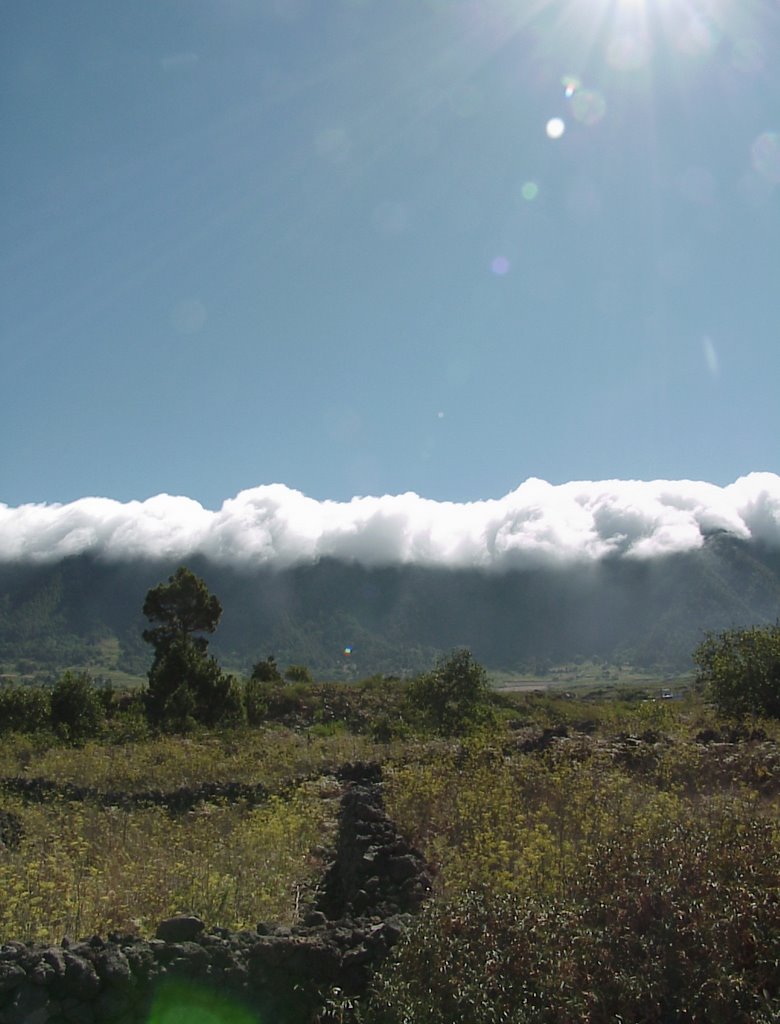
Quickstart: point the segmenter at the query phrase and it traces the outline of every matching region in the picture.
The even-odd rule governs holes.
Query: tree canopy
[[[221,618],[222,608],[217,597],[210,594],[204,581],[183,565],[166,583],[162,583],[148,591],[143,608],[143,613],[156,627],[144,631],[143,638],[157,649],[188,638],[204,651],[208,641],[198,634],[214,632]]]

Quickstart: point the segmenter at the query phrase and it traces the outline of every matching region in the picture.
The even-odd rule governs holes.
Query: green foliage
[[[268,709],[268,684],[253,677],[244,684],[244,703],[247,720],[250,725],[258,725],[265,719]]]
[[[418,676],[410,685],[407,692],[409,706],[417,713],[430,728],[444,735],[459,735],[470,730],[487,716],[489,691],[485,669],[473,660],[468,649],[459,649],[446,658],[442,658],[430,672]]]
[[[49,693],[38,687],[4,686],[0,690],[0,733],[12,732],[22,732],[37,733],[46,729],[50,722],[50,704]]]
[[[247,929],[260,919],[295,924],[302,898],[312,891],[321,862],[312,850],[333,827],[334,808],[321,799],[315,786],[300,786],[285,799],[273,798],[260,807],[248,808],[243,804],[207,806],[190,815],[175,816],[160,808],[102,808],[93,803],[60,801],[35,805],[4,798],[4,805],[21,817],[25,837],[18,850],[5,851],[0,859],[0,942],[13,938],[49,943],[61,941],[63,934],[85,935],[117,929],[152,934],[158,920],[182,911],[198,914],[211,923],[222,923]]]
[[[233,678],[224,674],[215,659],[206,655],[208,640],[200,634],[214,632],[221,615],[221,606],[217,598],[209,594],[206,584],[185,567],[180,567],[166,584],[161,584],[148,592],[143,608],[145,616],[159,625],[143,632],[144,639],[153,645],[156,653],[149,674],[148,711],[151,722],[171,728],[185,730],[196,722],[208,725],[240,721],[243,717],[243,702],[240,689]]]
[[[306,665],[296,664],[291,664],[285,671],[284,676],[287,681],[294,683],[312,684],[313,678],[310,670]]]
[[[695,650],[693,658],[698,668],[697,682],[705,686],[720,713],[738,716],[754,714],[780,718],[780,624],[770,626],[728,630],[716,635],[709,635]]]
[[[207,641],[197,634],[214,632],[221,616],[222,610],[219,600],[209,593],[205,583],[183,565],[169,579],[167,584],[162,583],[148,592],[143,607],[143,615],[158,626],[144,631],[143,638],[157,650],[166,648],[178,641],[189,639],[200,649],[205,649]]]
[[[772,780],[766,803],[744,785],[750,776],[750,745],[736,767],[733,753],[713,749],[711,758],[724,758],[720,771],[707,771],[700,745],[667,740],[657,748],[648,742],[646,756],[625,760],[623,750],[563,739],[558,749],[510,756],[498,746],[472,741],[448,752],[437,750],[423,763],[401,765],[389,777],[388,812],[423,850],[435,869],[438,895],[380,975],[367,1019],[373,1024],[446,1024],[455,1019],[481,1024],[547,1024],[690,1021],[694,1024],[776,1021],[780,1014],[780,919],[777,914],[777,880],[780,870],[780,837],[776,817],[777,765],[768,749],[763,756],[764,777]]]
[[[775,830],[768,822],[737,826],[718,821],[725,833],[701,823],[676,822],[657,831],[653,843],[641,849],[628,830],[613,842],[595,847],[593,859],[583,860],[572,892],[546,898],[508,894],[493,890],[471,891],[431,904],[379,977],[367,1020],[373,1024],[449,1024],[455,1019],[477,1024],[570,1024],[575,1021],[603,1024],[626,1021],[661,1024],[672,1021],[719,1024],[777,1021],[780,1010],[780,980],[777,969],[780,945],[775,889],[780,853]]]
[[[73,742],[80,742],[98,734],[105,717],[105,703],[91,678],[87,673],[66,672],[57,682],[50,695],[50,705],[51,723],[56,732],[67,740]]]
[[[236,726],[246,722],[246,711],[243,690],[238,680],[232,675],[227,677],[228,687],[224,693],[223,703],[219,714],[213,719],[216,724],[228,726]],[[224,683],[220,683],[220,689],[224,687]]]
[[[177,729],[187,729],[195,722],[207,725],[235,721],[241,718],[241,692],[232,676],[224,674],[216,660],[186,638],[173,640],[170,645],[157,653],[149,675],[149,688],[147,702],[148,713],[153,722]]]
[[[282,681],[282,677],[279,671],[277,663],[273,655],[268,655],[265,659],[256,662],[252,669],[250,679],[253,681],[267,683],[278,683]]]
[[[149,933],[160,918],[180,910],[198,913],[214,925],[244,928],[261,919],[294,925],[300,907],[306,907],[334,842],[340,765],[361,760],[383,762],[386,812],[433,867],[434,898],[381,968],[370,1003],[332,1000],[329,1019],[378,1024],[573,1024],[614,1024],[618,1019],[646,1024],[769,1024],[780,1019],[780,924],[778,917],[780,753],[780,721],[725,726],[695,693],[688,701],[610,703],[527,694],[502,697],[514,719],[454,737],[438,735],[403,739],[408,686],[376,678],[355,684],[273,685],[250,679],[242,693],[247,706],[254,691],[262,728],[199,729],[186,737],[156,734],[120,745],[106,735],[69,748],[49,734],[6,736],[0,746],[0,777],[22,774],[109,791],[169,790],[207,780],[263,783],[272,798],[256,808],[215,798],[182,816],[154,807],[102,806],[97,801],[33,804],[6,790],[2,805],[21,817],[26,836],[18,849],[0,852],[0,938],[45,941],[112,929]],[[122,694],[112,701],[108,729],[139,705]],[[184,687],[183,694],[194,718],[198,687]],[[230,680],[224,703],[242,691]],[[289,728],[272,721],[272,713],[285,716]]]

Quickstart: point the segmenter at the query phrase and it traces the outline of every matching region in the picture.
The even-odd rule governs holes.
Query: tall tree
[[[143,614],[152,622],[157,624],[154,628],[145,630],[142,638],[154,646],[156,652],[163,648],[169,647],[176,641],[190,641],[204,652],[209,641],[200,634],[214,632],[222,615],[222,607],[217,597],[210,594],[204,581],[183,565],[169,578],[168,583],[162,583],[148,591],[143,608]]]
[[[149,674],[148,710],[150,719],[156,723],[184,729],[191,720],[209,724],[240,717],[243,713],[239,690],[232,677],[223,673],[215,659],[207,654],[208,640],[204,634],[214,633],[223,611],[219,600],[209,593],[206,583],[185,567],[180,567],[174,575],[148,592],[143,608],[144,615],[155,625],[143,633],[144,639],[154,647],[155,655]]]

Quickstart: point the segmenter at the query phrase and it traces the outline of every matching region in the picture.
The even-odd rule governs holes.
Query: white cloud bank
[[[613,553],[641,559],[696,548],[708,531],[725,530],[738,537],[780,546],[780,476],[755,472],[725,487],[694,481],[622,481],[578,482],[556,485],[531,478],[503,498],[466,503],[436,502],[411,493],[394,496],[353,498],[350,502],[317,501],[277,483],[243,491],[212,512],[191,499],[166,495],[126,503],[104,498],[86,498],[67,504],[0,505],[0,561],[51,561],[87,552],[109,560],[148,558],[183,559],[197,553],[223,563],[284,567],[331,557],[372,565],[411,564],[492,569],[597,560]]]

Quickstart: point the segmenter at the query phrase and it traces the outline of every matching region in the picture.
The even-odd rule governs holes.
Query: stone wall
[[[289,929],[261,923],[252,931],[232,932],[222,928],[207,928],[199,918],[180,916],[161,922],[153,941],[117,933],[53,947],[11,942],[0,947],[0,1024],[131,1024],[149,1020],[156,999],[189,1000],[227,998],[278,1024],[303,1024],[314,1019],[326,993],[335,989],[348,996],[363,993],[374,969],[398,940],[430,890],[430,879],[422,857],[406,843],[387,816],[383,806],[379,765],[346,765],[340,773],[344,788],[335,858],[326,873],[319,898],[300,925]]]

